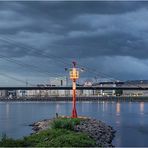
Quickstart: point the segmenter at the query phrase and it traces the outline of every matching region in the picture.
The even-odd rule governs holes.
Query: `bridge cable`
[[[94,73],[100,76],[100,73],[101,73],[106,76],[111,78],[108,79],[112,80],[116,80],[119,81],[119,79],[114,78],[108,75],[101,72],[100,72],[98,73],[96,69],[89,68],[85,66],[85,67],[83,65],[83,69],[84,68],[86,69],[92,73]],[[35,52],[39,54],[41,54],[41,52],[41,51],[37,49],[30,47],[32,48],[27,48],[28,49],[32,49],[37,50]],[[12,40],[11,39],[11,43],[16,45],[18,46],[18,42],[17,41],[17,45],[16,42]],[[10,43],[10,40],[9,42],[10,38],[9,40],[5,40],[0,38],[0,40],[2,40],[8,43]],[[21,45],[24,45],[22,46],[19,45],[21,47],[22,49],[22,47],[26,49],[26,47],[23,46],[25,45],[21,43]],[[48,58],[50,57],[47,55],[42,54],[44,56]],[[65,62],[63,62],[63,60],[60,60],[60,63],[62,61],[63,64],[65,64]],[[54,56],[53,54],[51,55],[55,57],[58,58],[60,57]],[[135,85],[137,84],[133,84],[136,86],[141,88],[142,87]],[[12,41],[15,42],[15,43],[12,43]],[[57,60],[55,61],[59,61],[59,59]],[[79,65],[81,66],[80,63]],[[63,58],[59,58],[61,59]],[[8,39],[8,38],[7,37],[7,39]]]

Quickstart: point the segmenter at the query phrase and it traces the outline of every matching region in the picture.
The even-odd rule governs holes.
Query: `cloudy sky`
[[[0,3],[0,81],[1,85],[17,85],[21,83],[17,79],[23,82],[28,81],[31,83],[46,83],[49,81],[49,77],[54,76],[61,76],[68,75],[68,73],[64,71],[64,68],[70,68],[72,61],[77,61],[80,67],[85,68],[85,72],[81,76],[92,78],[97,77],[98,79],[105,78],[114,78],[119,80],[140,79],[148,79],[148,2],[115,2],[111,1],[103,2],[99,1],[93,2],[86,1],[86,2],[75,1],[71,2],[70,1],[60,2],[56,1],[54,2],[50,1],[36,2],[1,2]]]

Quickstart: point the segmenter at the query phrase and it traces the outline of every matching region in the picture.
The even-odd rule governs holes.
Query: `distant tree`
[[[121,96],[123,94],[123,90],[119,89],[120,90],[115,90],[115,95],[117,96]]]

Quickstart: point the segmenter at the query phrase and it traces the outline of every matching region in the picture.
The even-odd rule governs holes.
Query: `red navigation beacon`
[[[77,118],[76,103],[76,81],[79,77],[79,72],[77,68],[76,67],[76,62],[72,62],[73,64],[73,68],[70,69],[70,78],[72,81],[73,96],[73,100],[72,111],[72,118]]]

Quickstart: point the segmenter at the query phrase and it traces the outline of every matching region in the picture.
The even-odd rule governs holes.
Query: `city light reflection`
[[[140,114],[142,114],[143,116],[144,112],[144,102],[140,102]]]
[[[60,111],[60,105],[58,104],[56,104],[56,112],[59,113]]]
[[[6,105],[6,117],[9,118],[10,106],[8,102]]]
[[[116,107],[116,115],[120,115],[120,102],[117,102]]]

